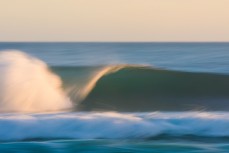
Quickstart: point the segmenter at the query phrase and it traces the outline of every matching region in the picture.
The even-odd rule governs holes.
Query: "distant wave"
[[[229,133],[228,129],[229,125],[229,113],[223,112],[189,112],[165,113],[161,112],[145,113],[135,113],[99,112],[80,112],[78,113],[69,113],[47,114],[8,114],[0,116],[0,141],[9,141],[41,139],[69,139],[73,138],[86,139],[93,139],[97,138],[110,139],[139,139],[154,138],[163,135],[167,135],[171,137],[200,136],[198,137],[228,137]]]

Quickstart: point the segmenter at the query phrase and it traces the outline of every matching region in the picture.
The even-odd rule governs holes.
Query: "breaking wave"
[[[53,67],[52,70],[61,76],[64,83],[64,91],[71,91],[67,93],[75,105],[76,110],[117,111],[182,111],[191,111],[195,110],[200,111],[225,111],[229,110],[229,76],[222,74],[184,72],[158,69],[154,67],[138,65],[111,65],[113,66],[101,67]],[[90,77],[85,79],[85,75]],[[78,76],[84,76],[81,78]]]
[[[225,111],[229,110],[229,76],[222,74],[183,72],[159,69],[151,66],[137,65],[118,65],[82,67],[65,67],[61,66],[49,67],[42,61],[19,51],[6,51],[0,53],[0,112],[38,112],[68,110],[81,111],[112,111],[125,112],[166,111],[185,111],[189,110],[193,111]]]

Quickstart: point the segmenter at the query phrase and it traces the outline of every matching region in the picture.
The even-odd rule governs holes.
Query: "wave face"
[[[147,66],[125,65],[117,65],[103,68],[95,67],[54,67],[53,70],[62,77],[64,83],[65,89],[70,88],[75,86],[78,90],[71,90],[73,94],[69,94],[73,102],[77,103],[77,110],[96,110],[105,111],[109,110],[120,111],[159,111],[157,110],[170,111],[203,110],[229,110],[229,76],[221,74],[201,73],[181,72],[177,71],[163,70]],[[90,88],[87,88],[87,94],[85,94],[83,99],[74,98],[75,93],[80,93],[80,90],[85,90],[85,87],[88,87],[90,80],[94,80]],[[89,76],[86,82],[84,77],[80,78],[76,78],[77,75]],[[84,82],[83,85],[79,86],[79,82]]]
[[[76,113],[68,113],[46,114],[8,114],[0,116],[0,140],[3,141],[29,140],[38,139],[68,139],[72,138],[77,139],[93,139],[97,138],[114,139],[138,139],[155,138],[162,135],[165,135],[173,137],[195,136],[208,137],[228,137],[229,133],[228,129],[229,125],[229,113],[221,112],[193,112],[167,113],[163,112],[143,113],[134,113],[98,112],[80,112]]]
[[[50,111],[64,109],[71,107],[71,103],[65,95],[61,88],[62,82],[58,76],[49,71],[48,66],[43,62],[35,58],[21,52],[17,51],[7,51],[3,52],[0,52],[0,75],[1,73],[0,82],[0,112],[15,112],[13,111],[21,112],[25,112]]]

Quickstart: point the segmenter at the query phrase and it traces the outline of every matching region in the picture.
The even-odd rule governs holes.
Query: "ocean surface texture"
[[[0,47],[0,153],[73,153],[77,152],[120,153],[200,153],[229,153],[229,43],[8,43],[1,42]]]

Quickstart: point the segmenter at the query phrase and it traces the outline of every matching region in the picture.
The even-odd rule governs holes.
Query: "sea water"
[[[179,152],[202,153],[210,153],[229,152],[229,93],[229,67],[229,43],[69,43],[5,43],[1,42],[0,48],[0,152],[16,152],[20,153],[29,152],[64,152],[151,152],[175,153]]]

